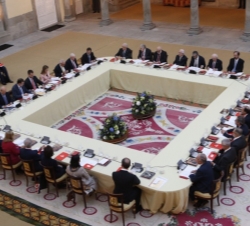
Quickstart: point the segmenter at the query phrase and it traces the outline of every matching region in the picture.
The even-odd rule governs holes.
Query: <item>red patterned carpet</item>
[[[96,139],[100,139],[98,130],[107,116],[111,115],[112,113],[116,113],[123,118],[127,125],[129,130],[129,135],[128,139],[120,144],[121,145],[141,151],[157,154],[187,126],[191,121],[195,119],[202,110],[202,108],[194,107],[160,100],[156,100],[157,104],[157,110],[155,116],[152,118],[144,120],[134,120],[131,113],[131,106],[134,96],[127,94],[111,91],[99,97],[94,101],[78,110],[74,113],[59,122],[52,127],[60,130]]]

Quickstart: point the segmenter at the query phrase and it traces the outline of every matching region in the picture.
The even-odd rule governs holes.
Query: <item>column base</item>
[[[151,30],[155,28],[157,26],[153,23],[144,23],[140,29],[143,31],[146,30]]]
[[[240,38],[244,41],[246,41],[244,42],[250,41],[250,33],[243,33],[243,34]]]
[[[197,35],[203,32],[203,30],[199,27],[197,28],[189,28],[189,30],[187,32],[188,34],[193,35]]]
[[[110,19],[105,19],[107,20],[101,20],[99,24],[101,26],[107,26],[113,23],[114,22]]]
[[[65,16],[64,21],[67,22],[71,22],[77,19],[75,18],[77,17],[71,16]]]

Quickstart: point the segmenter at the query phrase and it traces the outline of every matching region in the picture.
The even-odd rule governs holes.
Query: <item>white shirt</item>
[[[194,61],[194,65],[195,67],[199,67],[199,56],[197,56],[197,57]]]
[[[64,68],[61,64],[60,67],[63,73],[64,71],[65,73],[65,66]]]

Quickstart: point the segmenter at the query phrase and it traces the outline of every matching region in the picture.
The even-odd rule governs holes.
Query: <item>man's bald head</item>
[[[6,92],[6,87],[5,86],[1,86],[0,91],[2,95],[3,93],[3,96]]]
[[[130,159],[129,158],[125,158],[123,159],[122,160],[122,166],[124,169],[128,169],[130,167],[131,163]]]

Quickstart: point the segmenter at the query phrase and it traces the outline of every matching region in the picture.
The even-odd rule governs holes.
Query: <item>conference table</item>
[[[206,136],[211,132],[211,127],[220,122],[221,110],[235,106],[238,99],[242,99],[249,84],[249,80],[234,80],[210,76],[189,74],[184,71],[157,69],[143,65],[130,63],[122,64],[118,61],[110,62],[111,57],[105,57],[106,61],[99,65],[95,64],[89,71],[83,70],[78,77],[69,79],[66,83],[49,92],[45,95],[28,103],[24,103],[23,106],[8,113],[2,120],[2,125],[9,124],[14,132],[21,135],[17,143],[22,143],[25,138],[29,137],[37,142],[32,148],[38,148],[43,145],[39,142],[44,135],[50,137],[52,147],[55,143],[63,147],[55,152],[53,158],[67,155],[59,161],[63,164],[69,164],[71,154],[77,150],[81,155],[83,164],[94,166],[87,170],[98,180],[98,192],[112,193],[114,186],[112,178],[112,172],[117,171],[121,164],[121,160],[125,157],[130,158],[132,163],[141,163],[145,170],[154,172],[155,176],[150,179],[142,178],[140,173],[133,172],[141,181],[140,187],[142,191],[141,203],[144,209],[148,209],[152,214],[160,211],[165,213],[170,212],[177,214],[185,211],[188,204],[188,196],[191,180],[181,178],[177,169],[177,162],[181,159],[188,159],[190,149],[198,144],[201,138]],[[179,99],[208,106],[177,136],[157,155],[141,152],[128,148],[58,130],[51,128],[51,126],[108,91],[110,87],[135,92],[151,91],[156,96]],[[88,148],[94,150],[95,157],[90,159],[82,156]],[[97,163],[104,159],[112,160],[106,167]]]

